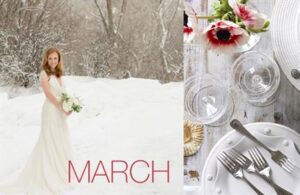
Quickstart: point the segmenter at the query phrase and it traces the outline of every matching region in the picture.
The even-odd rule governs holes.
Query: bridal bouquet
[[[81,112],[82,106],[78,98],[74,97],[67,96],[69,95],[65,93],[62,93],[61,96],[60,101],[61,99],[63,109],[65,110],[63,111],[70,112],[78,112],[79,114],[80,110]]]
[[[192,32],[197,31],[199,27],[198,26],[198,19],[207,19],[210,23],[203,31],[199,33],[200,39],[207,49],[211,49],[219,53],[232,53],[236,47],[246,44],[249,40],[250,36],[254,34],[265,32],[267,31],[270,24],[270,22],[265,15],[259,12],[251,6],[246,3],[250,0],[216,0],[213,6],[212,14],[208,16],[200,16],[196,13],[191,4],[187,3],[185,5],[185,11],[189,18],[190,27],[194,29],[187,32],[189,36],[184,37],[189,37],[193,36]],[[191,39],[185,39],[189,41]]]

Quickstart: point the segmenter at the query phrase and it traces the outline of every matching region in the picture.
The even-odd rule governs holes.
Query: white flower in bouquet
[[[232,8],[234,13],[237,17],[241,19],[242,23],[244,23],[245,26],[248,31],[251,32],[256,33],[265,32],[267,31],[270,24],[270,22],[267,18],[267,16],[261,13],[260,13],[256,10],[252,9],[246,5],[239,2],[235,0],[229,0],[229,3]]]
[[[207,49],[212,49],[216,51],[218,53],[232,53],[237,46],[242,45],[243,45],[248,42],[249,38],[247,31],[242,28],[241,28],[236,24],[232,22],[224,20],[219,21],[211,23],[206,29],[205,28],[202,34],[202,40]]]
[[[69,112],[80,112],[82,108],[81,104],[78,98],[74,97],[71,97],[66,94],[67,93],[62,93],[61,98],[62,106],[64,111]]]
[[[72,110],[72,108],[73,102],[69,101],[64,101],[62,104],[63,110],[67,112],[71,112]]]
[[[73,104],[78,105],[80,104],[80,102],[78,98],[72,98]]]

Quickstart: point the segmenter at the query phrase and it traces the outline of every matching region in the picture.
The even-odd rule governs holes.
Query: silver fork
[[[288,159],[288,157],[278,150],[272,150],[260,141],[253,136],[237,119],[233,119],[230,124],[233,129],[234,129],[243,135],[247,137],[254,142],[268,151],[271,155],[272,160],[275,162],[285,170],[290,173],[293,173],[294,170],[298,168],[292,161]]]
[[[250,155],[253,161],[253,163],[250,159],[234,149],[232,149],[227,153],[229,154],[241,165],[243,169],[247,171],[249,173],[253,173],[264,179],[266,181],[273,187],[277,194],[278,195],[292,195],[292,193],[291,193],[274,183],[271,177],[271,170],[263,156],[261,154],[262,160],[265,162],[262,165],[260,161],[258,162],[254,159],[250,153],[252,153],[252,149],[249,153]]]
[[[275,190],[278,195],[293,195],[293,194],[282,188],[274,183],[274,182],[271,175],[271,169],[269,165],[257,147],[254,147],[248,151],[253,161],[255,167],[259,174],[268,182],[273,186]]]
[[[217,156],[217,158],[223,165],[234,177],[238,179],[242,179],[244,181],[259,195],[264,195],[261,191],[256,188],[244,175],[243,172],[242,167],[230,157],[227,153],[223,152]]]

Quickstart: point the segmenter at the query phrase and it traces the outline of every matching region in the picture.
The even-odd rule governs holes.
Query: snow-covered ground
[[[160,84],[157,80],[134,79],[134,78],[122,80],[98,79],[87,77],[67,76],[65,80],[68,92],[81,98],[84,104],[84,108],[81,113],[71,115],[68,120],[72,140],[75,159],[79,164],[89,160],[96,162],[100,160],[108,163],[112,160],[126,160],[130,162],[142,159],[148,161],[154,160],[158,168],[166,167],[166,161],[170,159],[170,183],[166,182],[164,178],[157,175],[159,182],[153,183],[137,184],[131,183],[127,184],[120,178],[115,184],[109,184],[102,179],[92,184],[81,184],[71,194],[82,195],[144,195],[148,194],[165,195],[176,195],[183,194],[182,157],[183,87],[183,83]],[[35,144],[39,135],[42,105],[45,98],[42,93],[31,95],[24,95],[9,99],[5,93],[0,91],[0,182],[9,176],[15,177],[24,165]],[[145,167],[137,171],[138,176],[145,172]]]

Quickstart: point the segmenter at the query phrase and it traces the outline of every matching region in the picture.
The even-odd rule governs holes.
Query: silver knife
[[[293,142],[296,150],[299,155],[300,155],[300,148],[296,145],[297,144]]]

